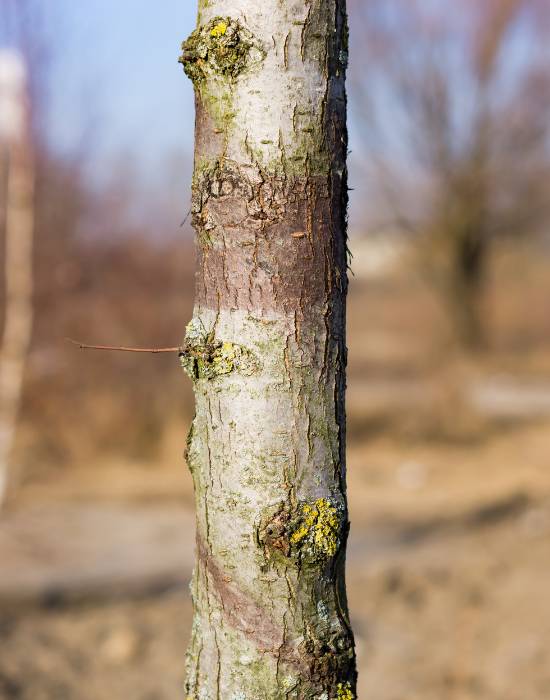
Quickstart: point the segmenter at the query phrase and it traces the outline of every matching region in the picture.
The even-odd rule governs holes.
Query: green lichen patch
[[[198,27],[182,45],[182,54],[178,61],[183,64],[185,73],[197,85],[212,76],[222,77],[228,80],[233,80],[246,70],[259,63],[263,59],[264,53],[252,34],[237,20],[227,17],[216,17],[209,22]]]
[[[212,379],[238,371],[242,374],[251,374],[257,369],[257,364],[253,355],[248,349],[228,341],[223,341],[215,339],[212,333],[206,332],[200,321],[194,319],[187,325],[185,342],[180,355],[180,364],[191,379]]]

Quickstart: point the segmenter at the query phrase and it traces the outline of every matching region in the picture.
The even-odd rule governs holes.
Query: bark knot
[[[209,22],[197,28],[182,44],[182,53],[178,61],[183,64],[185,72],[195,85],[200,83],[209,77],[216,76],[231,80],[235,79],[246,70],[261,62],[264,56],[261,46],[251,33],[237,20],[230,17],[216,17]]]
[[[184,346],[180,354],[180,363],[184,370],[192,380],[203,379],[213,379],[237,371],[241,374],[250,375],[257,369],[257,363],[252,352],[246,348],[229,341],[223,341],[215,338],[213,332],[207,332],[199,319],[193,319],[187,326]]]
[[[193,225],[197,231],[202,244],[208,246],[216,240],[215,233],[230,228],[244,230],[261,231],[280,222],[291,211],[307,202],[309,195],[306,184],[283,178],[274,178],[264,179],[258,174],[257,178],[251,178],[239,164],[227,158],[200,164],[195,170],[193,181],[192,207]]]
[[[264,513],[257,531],[258,543],[263,547],[267,559],[273,558],[292,560],[298,564],[305,563],[321,563],[335,556],[340,546],[344,519],[343,509],[328,498],[320,498],[310,502],[302,502],[294,509],[287,503],[282,503],[275,507],[268,508]]]

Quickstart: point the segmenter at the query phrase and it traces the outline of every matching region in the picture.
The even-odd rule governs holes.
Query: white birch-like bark
[[[13,446],[22,392],[25,366],[31,340],[33,316],[33,286],[34,178],[29,130],[26,115],[26,91],[24,62],[17,54],[8,51],[0,53],[0,137],[7,155],[7,181],[5,191],[5,291],[4,325],[0,350],[0,508],[7,495],[9,471],[9,462]]]
[[[196,700],[330,699],[351,700],[355,697],[355,656],[345,594],[344,571],[348,523],[345,480],[345,345],[347,150],[345,78],[347,47],[346,0],[200,0],[198,27],[183,45],[182,64],[195,85],[197,114],[193,209],[199,256],[194,316],[187,328],[182,364],[195,383],[196,415],[188,441],[187,457],[195,483],[197,514],[197,559],[192,588],[195,615],[187,663],[186,697]]]

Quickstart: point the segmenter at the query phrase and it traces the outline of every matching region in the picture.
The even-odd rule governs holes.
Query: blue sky
[[[62,152],[74,153],[78,148],[88,172],[99,184],[108,184],[122,175],[127,182],[129,174],[136,183],[144,186],[143,210],[149,201],[152,212],[167,211],[169,218],[184,217],[188,209],[190,176],[192,165],[194,110],[192,86],[177,61],[181,43],[195,26],[197,0],[36,0],[43,12],[48,43],[52,50],[50,71],[50,107],[47,118],[47,130],[54,145]],[[358,134],[362,124],[358,118],[350,120],[350,183],[352,188],[350,224],[354,227],[364,226],[361,218],[374,196],[368,191],[361,156],[366,134]],[[387,112],[388,124],[396,125],[390,108]],[[352,47],[356,25],[352,20]],[[520,47],[526,44],[519,31]],[[19,0],[0,0],[15,3]]]
[[[51,108],[48,127],[54,143],[63,150],[83,146],[95,168],[109,167],[110,159],[125,155],[134,159],[139,170],[155,170],[175,149],[179,152],[191,152],[193,135],[193,101],[191,85],[177,62],[181,41],[194,29],[196,8],[194,0],[164,0],[154,3],[149,0],[87,0],[81,3],[71,0],[49,0],[46,27],[54,49],[51,82]]]

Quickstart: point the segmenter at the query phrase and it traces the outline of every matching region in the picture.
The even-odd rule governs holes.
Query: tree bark
[[[483,350],[486,346],[486,336],[482,308],[484,285],[487,275],[489,247],[489,241],[481,225],[479,233],[476,229],[466,232],[462,232],[449,242],[451,249],[450,257],[452,266],[449,278],[447,300],[449,309],[453,317],[456,330],[457,340],[462,349],[474,353]]]
[[[346,212],[347,208],[347,146],[345,76],[348,42],[345,0],[200,0],[198,27],[183,44],[182,62],[196,89],[196,142],[192,210],[197,237],[198,261],[194,315],[187,328],[182,364],[195,384],[196,414],[188,440],[187,459],[194,479],[197,514],[196,564],[192,586],[194,620],[187,660],[186,696],[195,700],[324,699],[353,700],[356,681],[354,642],[348,615],[344,576],[348,520],[345,465],[345,303],[347,288]]]
[[[33,248],[34,226],[34,174],[33,157],[27,116],[23,61],[17,55],[5,54],[0,57],[4,81],[0,87],[0,141],[5,141],[7,161],[7,175],[5,213],[5,292],[4,323],[0,349],[0,509],[7,497],[9,482],[9,462],[13,446],[22,394],[24,373],[32,335],[33,315]]]

